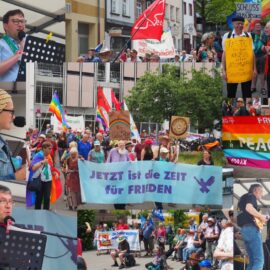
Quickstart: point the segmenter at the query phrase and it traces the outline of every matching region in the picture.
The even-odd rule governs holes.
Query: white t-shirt
[[[247,33],[250,38],[252,38],[251,34],[249,32],[243,32],[239,35],[236,34],[234,30],[231,33],[231,37],[229,38],[245,37],[246,37],[246,33]],[[225,33],[222,39],[222,46],[224,52],[225,50],[225,40],[227,39],[230,32],[226,32],[228,33]],[[252,41],[252,46],[254,50],[254,45]]]

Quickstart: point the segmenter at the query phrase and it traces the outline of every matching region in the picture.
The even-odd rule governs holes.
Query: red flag
[[[131,32],[132,40],[139,39],[150,39],[161,40],[161,38],[163,31],[163,25],[165,13],[165,0],[157,0],[151,4],[139,17],[134,24]]]
[[[114,103],[116,110],[117,111],[121,110],[121,105],[119,101],[117,99],[113,90],[112,88],[111,90],[111,98],[113,103]]]
[[[102,87],[98,86],[97,99],[97,105],[104,108],[107,111],[105,112],[109,112],[111,109],[110,105],[107,100],[103,92],[103,91]]]

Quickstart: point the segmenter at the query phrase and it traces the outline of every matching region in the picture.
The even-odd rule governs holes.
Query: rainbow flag
[[[102,125],[104,129],[105,130],[109,130],[109,124],[108,120],[104,114],[103,109],[102,111],[102,107],[97,106],[96,111],[96,121],[102,124]]]
[[[270,168],[270,116],[238,116],[232,117],[223,117],[222,135],[223,147],[224,153],[229,163],[233,165],[250,167],[265,168]]]
[[[49,111],[53,113],[55,115],[59,122],[61,122],[64,130],[68,130],[66,129],[69,128],[69,127],[66,120],[65,115],[65,113],[60,103],[58,96],[57,91],[55,91],[52,98],[49,108]]]

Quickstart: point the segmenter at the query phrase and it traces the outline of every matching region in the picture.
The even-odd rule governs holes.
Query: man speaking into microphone
[[[0,229],[2,229],[6,230],[5,218],[12,215],[13,201],[11,192],[9,188],[2,185],[0,185]]]
[[[7,12],[3,17],[3,26],[5,31],[5,35],[3,37],[0,41],[0,81],[12,82],[16,81],[18,75],[21,57],[22,57],[24,46],[24,41],[25,33],[24,33],[26,21],[24,17],[24,13],[19,9],[15,9],[17,10],[12,10]]]

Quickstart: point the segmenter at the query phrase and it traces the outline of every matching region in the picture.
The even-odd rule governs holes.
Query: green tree
[[[192,125],[198,128],[202,133],[207,128],[211,128],[214,120],[221,118],[222,92],[222,80],[220,74],[214,70],[214,76],[207,75],[206,71],[193,71],[192,81],[184,76],[179,76],[179,69],[173,65],[165,65],[164,72],[161,74],[148,73],[141,77],[134,88],[130,92],[130,96],[126,98],[127,104],[135,120],[139,122],[144,121],[149,121],[161,123],[165,120],[170,120],[172,115],[185,116],[190,117]]]
[[[95,222],[96,212],[93,210],[79,210],[77,213],[78,233],[78,237],[82,238],[83,250],[89,250],[93,248],[94,231],[95,227],[94,228]],[[92,232],[89,234],[86,233],[85,228],[85,222],[89,222],[90,226],[91,226]]]
[[[226,17],[236,10],[235,2],[245,2],[242,0],[225,0],[227,1],[221,0],[195,0],[195,11],[201,16],[202,20],[202,28],[203,34],[206,30],[206,24],[208,23],[221,24],[225,24],[226,22]]]
[[[184,223],[187,221],[188,217],[185,212],[184,210],[175,210],[174,213],[174,227],[175,229],[179,228],[183,228]]]

